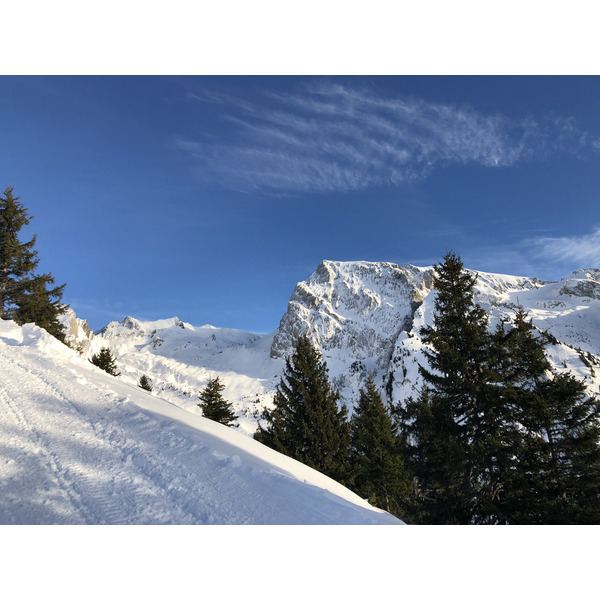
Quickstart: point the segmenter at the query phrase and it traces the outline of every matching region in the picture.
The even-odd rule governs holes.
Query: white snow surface
[[[94,336],[84,356],[88,357],[104,346],[110,347],[121,372],[120,379],[136,385],[142,373],[150,378],[155,393],[195,414],[201,415],[198,394],[211,378],[218,377],[225,386],[223,397],[230,402],[239,418],[238,425],[240,430],[251,436],[256,428],[256,418],[265,406],[270,406],[275,387],[283,370],[284,359],[272,359],[269,355],[273,335],[262,335],[233,329],[219,328],[208,325],[195,327],[176,318],[144,322],[128,316],[121,323],[111,322],[100,332]]]
[[[0,323],[0,524],[401,524],[400,520],[372,506],[341,485],[313,469],[260,444],[239,431],[215,423],[96,368],[84,358],[33,325],[18,326],[8,320]],[[233,356],[238,342],[261,344],[261,337],[229,330],[218,339],[228,341]],[[179,327],[175,320],[152,324],[155,329]],[[197,337],[212,341],[211,328],[199,328]],[[242,362],[239,370],[256,366]]]

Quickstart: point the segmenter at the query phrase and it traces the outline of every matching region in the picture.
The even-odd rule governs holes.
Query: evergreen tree
[[[512,468],[506,472],[503,483],[505,493],[500,508],[505,522],[521,524],[554,524],[600,523],[600,404],[597,399],[586,396],[584,384],[569,373],[558,374],[553,371],[544,350],[548,338],[537,331],[521,308],[515,316],[514,324],[504,336],[505,357],[502,364],[505,381],[504,391],[506,404],[511,407],[513,421],[518,424],[518,434],[511,448],[514,457]]]
[[[408,467],[414,478],[412,494],[407,498],[405,519],[413,524],[466,524],[471,522],[473,513],[473,494],[466,456],[467,452],[462,427],[456,423],[451,412],[444,401],[424,385],[417,400],[409,398],[401,412],[405,444],[404,449]]]
[[[540,399],[535,416],[541,425],[541,435],[534,439],[536,459],[532,475],[534,480],[533,488],[538,492],[537,502],[533,502],[540,524],[600,524],[600,402],[595,398],[586,396],[584,383],[578,380],[569,373],[561,373],[541,383],[537,390]]]
[[[138,386],[147,391],[151,392],[153,388],[152,387],[151,383],[148,377],[144,374],[140,378],[138,382]]]
[[[222,396],[222,392],[226,387],[220,382],[219,377],[215,379],[210,378],[208,383],[199,395],[201,402],[197,405],[202,408],[202,415],[207,418],[228,426],[230,426],[237,418],[230,403],[225,400]]]
[[[54,278],[49,274],[45,274],[36,277],[23,286],[24,292],[20,300],[20,304],[14,311],[14,320],[19,324],[34,323],[64,343],[66,343],[66,338],[64,327],[59,320],[59,316],[66,312],[67,307],[60,302],[65,285],[47,289],[47,284],[54,284]]]
[[[0,319],[13,319],[20,324],[33,322],[64,342],[65,338],[63,329],[57,318],[66,311],[67,307],[60,303],[65,285],[47,288],[55,283],[51,274],[35,275],[39,261],[35,247],[36,235],[28,242],[20,243],[19,234],[22,228],[30,223],[31,218],[18,197],[13,196],[13,187],[7,187],[0,199]]]
[[[491,492],[489,485],[489,465],[493,463],[498,444],[493,434],[498,430],[497,397],[493,384],[499,379],[494,367],[494,357],[486,312],[474,302],[475,276],[465,271],[461,259],[450,251],[434,269],[434,288],[436,292],[432,325],[421,328],[422,339],[429,347],[424,351],[431,369],[419,368],[426,385],[419,399],[408,401],[403,411],[404,434],[409,441],[408,453],[416,479],[413,521],[427,523],[463,523],[486,522],[480,505]]]
[[[498,436],[503,446],[493,467],[495,486],[498,493],[487,501],[486,510],[495,516],[499,523],[514,523],[517,514],[533,514],[527,507],[530,498],[537,495],[532,482],[535,458],[532,448],[538,441],[538,425],[528,429],[523,424],[528,421],[532,426],[534,421],[526,415],[540,401],[535,394],[540,382],[548,377],[551,367],[544,350],[545,340],[541,334],[537,334],[534,327],[523,310],[519,308],[512,323],[504,321],[497,326],[493,339],[496,356],[496,366],[501,382],[495,389],[504,436]]]
[[[116,362],[109,348],[104,346],[98,353],[94,354],[90,360],[91,363],[96,366],[110,374],[116,377],[120,375],[120,373],[117,369]]]
[[[349,461],[350,428],[345,405],[338,409],[339,393],[331,387],[328,377],[328,369],[319,352],[312,345],[306,335],[298,339],[294,354],[286,360],[285,369],[274,398],[274,408],[263,413],[266,423],[264,427],[260,424],[254,436],[260,442],[309,466],[318,470],[342,483],[348,483],[350,478]]]
[[[426,352],[431,370],[420,370],[426,383],[418,400],[409,400],[400,412],[407,453],[415,480],[415,491],[407,504],[409,520],[415,523],[518,523],[522,524],[577,523],[600,523],[600,402],[585,395],[585,385],[571,375],[554,373],[544,350],[548,336],[537,331],[522,309],[517,310],[513,323],[502,322],[491,335],[487,330],[487,316],[473,301],[474,277],[463,272],[461,260],[450,252],[436,269],[434,284],[436,291],[433,327],[422,328],[423,339],[431,346]]]
[[[405,467],[401,454],[400,440],[397,436],[392,420],[383,403],[380,395],[370,375],[364,387],[360,391],[360,398],[351,420],[351,453],[353,472],[353,479],[352,489],[362,497],[367,498],[372,505],[377,506],[399,517],[403,517],[402,507],[411,489],[411,480]]]

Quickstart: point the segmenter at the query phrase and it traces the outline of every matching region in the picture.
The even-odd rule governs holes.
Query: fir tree
[[[405,518],[412,524],[463,524],[470,523],[473,515],[473,491],[471,487],[470,474],[465,465],[467,450],[465,446],[462,428],[456,423],[451,412],[444,401],[424,386],[417,401],[409,398],[405,407],[401,411],[405,444],[404,449],[408,467],[414,478],[412,494],[407,498]]]
[[[552,369],[544,349],[548,336],[537,331],[523,310],[518,310],[512,323],[501,323],[493,334],[487,333],[487,316],[473,301],[474,277],[463,272],[461,260],[450,252],[436,269],[435,286],[434,326],[422,328],[423,339],[431,346],[426,352],[431,370],[421,369],[426,384],[418,401],[409,400],[400,412],[403,430],[408,442],[406,450],[415,479],[415,492],[407,503],[409,520],[416,523],[518,523],[522,524],[577,523],[600,523],[600,402],[585,395],[585,385],[570,374],[556,374]]]
[[[66,311],[67,307],[61,303],[64,285],[47,288],[55,283],[51,274],[35,275],[39,261],[35,247],[36,235],[28,242],[20,243],[19,234],[22,228],[30,223],[31,218],[18,197],[13,196],[13,187],[7,187],[0,199],[0,319],[13,319],[20,324],[33,322],[64,342],[65,338],[64,331],[58,320],[59,316]]]
[[[493,434],[499,424],[496,409],[498,399],[492,385],[498,377],[493,368],[494,362],[490,335],[487,330],[488,318],[484,310],[474,303],[475,276],[465,271],[461,259],[450,251],[434,269],[434,288],[436,292],[432,325],[421,328],[422,339],[429,347],[424,351],[431,369],[419,368],[426,385],[419,399],[408,401],[403,412],[404,433],[411,443],[408,450],[416,480],[414,504],[418,509],[413,517],[415,522],[432,523],[471,523],[481,518],[481,502],[489,492],[486,472],[497,447]]]
[[[537,390],[541,400],[537,416],[541,424],[541,434],[535,440],[537,458],[533,472],[535,482],[534,487],[542,500],[536,511],[539,515],[539,522],[546,524],[600,524],[600,402],[595,398],[587,396],[584,383],[568,373],[555,374],[553,379],[544,381]]]
[[[110,374],[116,377],[120,375],[120,373],[117,369],[116,362],[109,348],[104,346],[100,351],[92,356],[90,360],[91,363],[96,366]]]
[[[339,393],[330,386],[327,365],[322,359],[320,352],[313,347],[307,336],[299,338],[293,355],[287,359],[285,369],[274,398],[274,409],[263,412],[263,418],[266,422],[264,427],[260,424],[254,436],[258,441],[311,467],[343,483],[347,483],[350,476],[349,465],[350,428],[345,405],[338,409]]]
[[[517,514],[529,514],[528,523],[533,513],[527,509],[528,497],[537,496],[537,491],[533,492],[531,461],[537,461],[528,440],[538,439],[537,426],[527,414],[539,401],[536,397],[539,384],[548,377],[551,367],[544,350],[545,340],[541,334],[536,334],[534,327],[523,310],[519,308],[512,323],[504,321],[499,324],[493,336],[496,361],[495,365],[501,382],[495,389],[504,436],[500,436],[502,448],[493,467],[493,476],[498,493],[487,499],[486,508],[487,512],[494,515],[499,523],[514,523]],[[527,421],[534,429],[523,426]]]
[[[143,389],[150,392],[153,390],[151,383],[148,377],[144,374],[140,378],[138,382],[138,386]]]
[[[59,320],[59,316],[66,312],[67,307],[60,302],[65,285],[48,289],[47,284],[54,284],[54,279],[49,273],[35,277],[22,287],[24,291],[19,304],[14,311],[14,320],[19,324],[34,323],[64,343],[66,343],[66,338],[64,327]]]
[[[210,378],[208,383],[199,395],[201,402],[197,405],[202,408],[202,413],[204,417],[220,423],[224,425],[231,426],[234,421],[238,419],[233,410],[232,405],[222,397],[222,392],[226,387],[220,382],[219,377],[215,379]]]
[[[351,420],[351,453],[353,472],[352,489],[371,503],[399,517],[403,516],[402,508],[411,488],[411,481],[401,455],[400,441],[396,434],[392,420],[383,403],[380,395],[370,375],[364,387],[360,391],[360,398]]]
[[[513,420],[518,426],[518,433],[510,449],[514,457],[511,469],[506,472],[503,483],[505,492],[500,512],[505,522],[521,524],[554,524],[600,523],[600,403],[585,393],[585,385],[569,373],[559,374],[553,371],[544,350],[548,337],[537,331],[521,308],[515,316],[514,324],[504,336],[505,359],[503,363],[505,403],[511,407]]]

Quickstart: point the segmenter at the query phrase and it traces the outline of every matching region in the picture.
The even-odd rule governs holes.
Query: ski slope
[[[8,320],[0,322],[0,524],[401,524],[400,520],[374,507],[331,479],[254,441],[248,436],[194,414],[101,371],[34,325],[18,326]]]

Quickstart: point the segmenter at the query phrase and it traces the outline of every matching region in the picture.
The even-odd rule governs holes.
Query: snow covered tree
[[[230,403],[223,398],[222,392],[225,388],[218,377],[215,379],[210,378],[208,383],[199,395],[201,402],[197,405],[202,408],[202,415],[207,418],[220,423],[224,425],[231,426],[234,421],[238,419],[234,412]]]
[[[350,475],[349,460],[350,430],[346,406],[338,407],[339,393],[330,386],[327,366],[319,351],[313,347],[307,336],[303,336],[298,339],[294,354],[286,360],[285,369],[274,398],[274,408],[263,412],[264,426],[260,424],[254,436],[260,442],[309,466],[318,470],[342,483],[347,483]]]
[[[401,452],[400,442],[391,418],[383,403],[380,395],[370,375],[364,387],[360,391],[360,398],[351,420],[351,435],[352,489],[362,497],[367,498],[372,505],[377,506],[399,517],[403,517],[402,506],[411,489],[411,480],[405,467]]]
[[[150,392],[153,389],[150,381],[148,377],[144,374],[140,378],[138,382],[138,386],[145,390]]]
[[[36,235],[28,242],[20,243],[19,234],[22,228],[30,223],[31,218],[18,197],[13,196],[13,187],[7,187],[0,199],[0,319],[14,319],[18,324],[34,323],[64,342],[65,338],[63,329],[59,322],[59,316],[66,311],[67,307],[61,303],[64,285],[53,287],[54,279],[51,274],[35,275],[39,261],[35,247]]]
[[[109,348],[104,346],[99,352],[100,353],[93,354],[90,360],[91,363],[115,377],[121,375],[117,368],[116,362]]]

